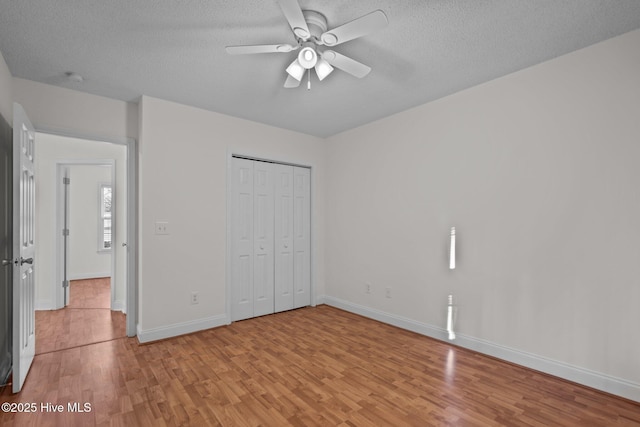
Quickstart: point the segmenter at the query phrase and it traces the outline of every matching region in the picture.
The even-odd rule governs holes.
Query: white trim
[[[112,273],[108,272],[99,272],[97,273],[90,273],[76,274],[72,276],[68,276],[70,281],[77,280],[98,279],[99,278],[110,278]]]
[[[54,310],[56,309],[53,301],[49,299],[39,299],[35,300],[35,310],[37,311]]]
[[[111,309],[113,311],[120,311],[126,314],[126,306],[125,301],[121,300],[116,300],[112,302]]]
[[[311,253],[310,274],[310,291],[311,299],[310,304],[313,308],[317,305],[316,286],[316,281],[315,277],[317,252],[315,234],[316,216],[314,210],[315,205],[314,200],[317,195],[316,191],[315,166],[313,163],[309,164],[290,159],[275,160],[267,154],[263,153],[253,153],[230,147],[227,150],[226,199],[227,212],[226,223],[226,274],[225,281],[226,285],[225,290],[226,297],[225,307],[226,313],[225,317],[227,326],[231,322],[231,219],[233,215],[230,197],[231,197],[231,183],[233,179],[232,170],[232,161],[233,157],[239,157],[247,159],[301,167],[310,169],[310,182],[311,186],[310,191],[310,240]]]
[[[447,339],[448,335],[445,329],[367,307],[329,296],[323,296],[318,299],[328,305],[353,313],[446,342],[538,371],[638,402],[640,402],[640,384],[544,357],[462,334],[456,333],[455,342]]]
[[[227,315],[218,315],[202,319],[174,324],[166,326],[144,330],[142,330],[139,326],[137,332],[138,339],[140,343],[145,343],[178,336],[226,325]]]
[[[127,222],[127,239],[126,243],[127,257],[127,272],[126,287],[125,308],[123,312],[127,313],[126,320],[126,332],[128,337],[134,337],[137,331],[138,319],[138,278],[137,274],[138,248],[138,179],[137,140],[130,138],[125,138],[125,142],[127,150],[126,163],[127,168],[126,172],[127,200],[125,207]]]
[[[228,150],[227,155],[227,161],[226,198],[225,200],[227,209],[226,222],[226,243],[225,248],[226,252],[225,279],[225,324],[231,324],[231,309],[232,303],[231,290],[232,264],[231,260],[232,256],[231,251],[231,219],[233,215],[231,199],[231,192],[232,190],[231,183],[233,179],[233,166],[232,161],[233,155],[231,150]]]

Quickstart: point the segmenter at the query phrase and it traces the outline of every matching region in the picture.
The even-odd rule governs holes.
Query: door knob
[[[127,243],[122,243],[122,247],[126,247],[127,245]]]
[[[260,250],[264,250],[264,245],[261,244],[260,246]]]
[[[288,244],[285,243],[284,246],[285,249],[288,248]]]
[[[32,265],[33,263],[33,258],[26,258],[26,259],[21,257],[20,260],[20,265],[22,265],[26,263]]]
[[[13,264],[13,260],[4,259],[1,261],[1,265],[4,266],[10,265]]]

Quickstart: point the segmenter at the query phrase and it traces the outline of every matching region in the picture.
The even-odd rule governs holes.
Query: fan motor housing
[[[327,21],[325,16],[318,12],[310,10],[303,10],[302,12],[312,37],[318,40],[320,40],[321,35],[327,31]]]

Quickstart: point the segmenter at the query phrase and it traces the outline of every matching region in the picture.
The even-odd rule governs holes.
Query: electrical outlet
[[[386,294],[385,292],[386,298],[391,298],[391,288],[389,287],[386,288]]]
[[[199,303],[199,297],[198,292],[191,292],[191,304],[194,305]]]
[[[365,285],[365,292],[366,294],[370,294],[371,292],[371,284],[368,282],[366,282]]]
[[[155,234],[158,235],[168,235],[169,233],[169,223],[166,221],[156,221],[155,224]]]

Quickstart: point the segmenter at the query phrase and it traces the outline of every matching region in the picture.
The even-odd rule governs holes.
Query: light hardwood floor
[[[122,312],[110,310],[110,287],[109,278],[99,278],[97,279],[75,280],[70,282],[70,295],[69,304],[64,309],[58,310],[36,311],[36,355],[109,340],[126,336],[125,316]]]
[[[62,413],[0,414],[0,426],[43,425],[83,425],[148,426],[178,425],[265,426],[496,426],[587,426],[640,425],[640,405],[422,336],[323,305],[237,322],[230,325],[141,346],[135,338],[125,338],[36,356],[24,389],[19,395],[11,395],[6,389],[0,396],[1,402],[49,402],[66,405],[70,402],[91,403],[91,412],[79,414]]]

